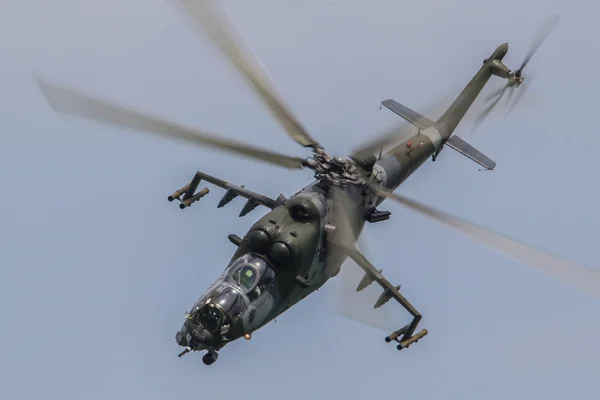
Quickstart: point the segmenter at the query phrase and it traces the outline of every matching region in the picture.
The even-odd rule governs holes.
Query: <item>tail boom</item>
[[[374,172],[382,182],[383,186],[390,190],[394,190],[431,156],[434,162],[443,147],[447,145],[459,153],[479,164],[487,170],[495,169],[496,163],[459,137],[450,138],[457,127],[492,75],[504,78],[510,76],[510,70],[501,62],[508,51],[508,43],[503,43],[485,60],[483,65],[442,116],[435,122],[413,110],[391,99],[384,100],[381,104],[418,128],[420,132],[389,150],[374,165]]]
[[[508,43],[503,43],[484,61],[483,65],[443,115],[439,119],[436,124],[443,139],[447,140],[452,134],[488,81],[492,75],[496,75],[500,77],[506,78],[510,72],[501,61],[508,52]]]

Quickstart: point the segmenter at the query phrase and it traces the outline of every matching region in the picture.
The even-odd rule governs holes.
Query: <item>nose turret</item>
[[[206,350],[207,354],[203,358],[204,363],[211,364],[216,358],[216,353],[228,343],[237,339],[248,335],[263,324],[270,316],[276,303],[276,293],[274,286],[276,274],[272,266],[263,258],[258,256],[254,253],[247,253],[233,260],[219,277],[196,302],[186,315],[182,327],[175,335],[176,343],[186,349],[180,354],[185,354],[191,351]]]
[[[176,340],[179,345],[194,350],[201,350],[213,347],[218,348],[224,343],[238,336],[240,328],[240,318],[248,307],[248,298],[240,292],[239,288],[227,282],[217,283],[216,290],[210,290],[207,295],[201,297],[187,316],[181,329],[176,335]]]
[[[214,335],[198,321],[197,315],[187,317],[181,328],[177,333],[175,338],[178,345],[195,351],[208,349],[216,343]]]

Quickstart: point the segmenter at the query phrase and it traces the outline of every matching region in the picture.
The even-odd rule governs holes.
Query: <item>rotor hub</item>
[[[333,157],[328,156],[324,151],[315,154],[310,158],[306,159],[304,165],[308,168],[313,170],[315,178],[319,180],[323,184],[327,186],[341,186],[347,184],[353,184],[357,185],[364,184],[365,182],[355,165],[346,158],[337,156]]]
[[[339,171],[343,170],[346,165],[346,161],[344,158],[337,156],[333,158],[331,163],[334,169],[338,171]]]

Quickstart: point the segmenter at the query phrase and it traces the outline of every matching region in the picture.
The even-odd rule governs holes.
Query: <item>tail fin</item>
[[[509,72],[508,68],[501,63],[502,60],[508,51],[508,43],[503,43],[494,51],[490,57],[484,60],[484,64],[442,116],[436,122],[438,130],[444,141],[450,137],[492,75],[496,75],[502,77],[507,77]]]

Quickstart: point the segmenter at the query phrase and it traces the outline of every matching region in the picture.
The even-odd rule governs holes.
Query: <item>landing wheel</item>
[[[214,352],[207,352],[202,358],[203,363],[208,366],[213,364],[213,363],[217,361],[218,357],[218,353]]]

